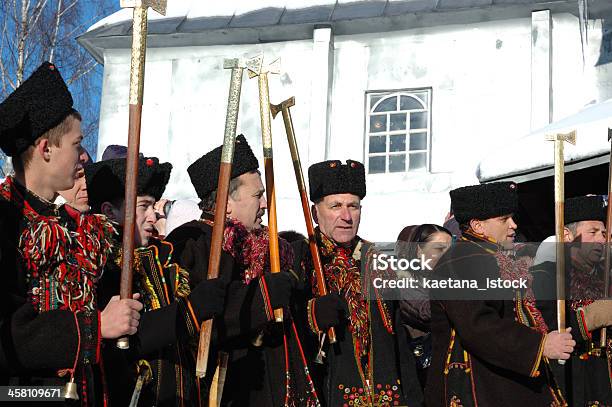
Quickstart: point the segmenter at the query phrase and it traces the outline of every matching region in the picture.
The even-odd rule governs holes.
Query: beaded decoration
[[[338,385],[338,390],[342,393],[343,402],[342,407],[354,407],[367,406],[382,407],[399,406],[402,400],[400,387],[398,382],[394,384],[383,384],[379,383],[372,389],[361,387],[352,387],[341,384]]]
[[[54,310],[71,310],[75,316],[79,347],[73,369],[57,371],[60,376],[70,373],[73,380],[78,366],[80,374],[82,405],[88,405],[88,382],[84,373],[85,365],[96,363],[100,360],[100,319],[95,316],[98,312],[96,298],[97,284],[107,260],[112,250],[112,237],[115,232],[113,225],[102,215],[84,215],[69,206],[64,206],[65,212],[76,225],[76,230],[69,230],[58,216],[45,216],[36,212],[18,189],[13,178],[9,176],[0,186],[0,198],[10,202],[20,210],[26,222],[18,243],[18,250],[26,272],[26,279],[29,285],[28,300],[39,313]],[[76,366],[80,357],[84,365]],[[106,400],[106,392],[102,396]]]

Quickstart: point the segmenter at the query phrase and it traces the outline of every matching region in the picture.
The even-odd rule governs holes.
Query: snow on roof
[[[215,1],[193,0],[168,0],[166,17],[149,10],[148,47],[176,47],[257,43],[263,42],[301,40],[312,38],[313,25],[320,24],[333,26],[335,34],[342,35],[369,32],[381,32],[443,24],[464,24],[474,19],[478,21],[494,18],[528,17],[530,11],[545,8],[560,12],[577,12],[576,0],[256,0],[229,0]],[[115,48],[129,48],[132,22],[132,9],[123,9],[97,22],[78,38],[78,42],[89,51],[98,62],[103,63],[105,50]],[[597,8],[590,6],[590,14],[595,13]],[[480,10],[476,14],[471,10]],[[594,0],[604,2],[609,0]]]
[[[572,0],[394,0],[237,0],[215,1],[189,0],[168,0],[166,17],[153,11],[149,11],[150,33],[177,33],[226,28],[237,28],[308,23],[329,23],[335,21],[400,15],[410,13],[424,13],[477,8],[505,7],[515,5],[545,5],[551,3],[564,3]],[[99,31],[97,35],[126,35],[131,24],[132,9],[123,9],[93,24],[86,32]]]
[[[604,156],[610,153],[610,143],[608,139],[608,129],[612,127],[612,98],[604,102],[588,106],[577,113],[548,125],[512,142],[503,149],[499,149],[490,153],[479,164],[477,174],[480,181],[485,182],[509,178],[515,175],[533,173],[554,167],[554,157],[553,142],[544,140],[546,135],[565,134],[576,129],[576,146],[564,143],[564,155],[566,164],[570,164]],[[608,161],[606,156],[604,161]]]

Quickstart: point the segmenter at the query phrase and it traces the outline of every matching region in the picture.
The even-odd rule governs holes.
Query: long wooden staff
[[[555,154],[554,165],[555,171],[554,175],[555,201],[555,224],[556,248],[556,283],[557,305],[557,313],[558,331],[562,333],[566,331],[565,298],[565,290],[566,284],[565,273],[564,228],[564,145],[565,142],[575,145],[576,133],[577,132],[573,131],[567,134],[546,135],[546,140],[550,141],[554,141],[554,148]],[[565,364],[565,360],[558,360],[559,364]]]
[[[263,148],[268,214],[269,241],[270,261],[270,269],[271,273],[276,273],[280,272],[280,262],[277,221],[275,190],[272,141],[270,111],[270,106],[268,80],[268,74],[278,74],[280,70],[279,65],[280,63],[278,59],[269,65],[264,67],[262,54],[249,62],[248,66],[249,78],[258,77],[259,98]],[[283,322],[283,310],[279,308],[274,310],[274,317],[276,322]]]
[[[231,69],[231,77],[222,150],[215,207],[214,223],[212,232],[210,252],[207,279],[218,278],[219,270],[225,224],[227,203],[235,145],[237,121],[240,100],[243,72],[246,65],[242,59],[225,59],[224,64],[224,69]],[[200,335],[196,367],[196,375],[201,378],[206,375],[212,330],[213,320],[209,319],[202,323],[200,329]]]
[[[316,278],[319,296],[325,296],[327,292],[322,265],[315,235],[315,231],[312,219],[307,192],[294,130],[290,108],[295,105],[295,98],[291,97],[278,105],[270,104],[273,119],[281,111],[283,119],[293,163],[294,171],[297,185],[300,196],[309,242],[309,247],[314,267],[315,278]],[[329,343],[336,343],[336,336],[334,328],[330,327],[328,331]]]
[[[606,229],[606,236],[604,270],[604,298],[608,298],[610,289],[610,264],[611,260],[610,251],[610,234],[612,230],[612,157],[609,163],[608,196],[607,206]],[[607,327],[602,327],[600,335],[600,348],[605,350],[607,343]],[[608,128],[608,142],[612,143],[612,129]],[[611,145],[611,158],[612,156],[612,144]]]
[[[120,297],[124,299],[132,297],[132,277],[134,254],[135,215],[137,192],[138,168],[141,123],[144,82],[147,32],[147,10],[149,6],[159,13],[165,15],[166,7],[166,0],[121,0],[119,5],[123,8],[133,8],[133,27],[130,74],[128,147],[126,160],[125,205],[125,214],[122,247],[123,254],[120,287]],[[129,340],[126,336],[117,340],[117,347],[123,349],[129,349]]]

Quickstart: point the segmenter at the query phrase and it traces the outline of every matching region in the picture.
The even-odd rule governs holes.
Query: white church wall
[[[431,155],[430,171],[368,175],[368,195],[364,202],[363,235],[375,239],[394,239],[405,225],[428,222],[442,223],[450,205],[448,191],[458,185],[476,183],[475,168],[481,156],[491,145],[492,139],[525,134],[529,129],[530,65],[530,20],[523,19],[475,24],[468,26],[448,26],[388,33],[383,37],[371,35],[335,37],[336,52],[330,157],[366,159],[366,146],[365,95],[367,91],[428,88],[432,88]],[[519,120],[508,121],[509,112]]]
[[[477,182],[475,172],[477,163],[489,150],[503,148],[504,143],[530,132],[531,31],[530,18],[461,25],[453,25],[392,32],[334,37],[333,84],[331,96],[330,135],[326,148],[326,159],[356,159],[365,162],[365,95],[367,91],[424,88],[432,89],[431,155],[430,172],[369,175],[360,235],[369,240],[393,240],[404,225],[424,222],[441,223],[449,207],[448,189]],[[174,198],[194,198],[195,194],[186,172],[187,166],[222,141],[230,73],[222,68],[223,59],[265,52],[266,62],[280,56],[283,74],[270,77],[271,102],[278,103],[290,96],[296,96],[293,118],[305,175],[308,165],[311,108],[312,100],[312,42],[308,40],[248,45],[148,49],[141,151],[173,163],[174,170],[165,195]],[[612,77],[607,66],[594,66],[601,43],[601,29],[591,29],[586,55],[587,63],[583,69],[576,16],[553,14],[553,103],[555,119],[605,94]],[[110,144],[125,144],[127,140],[129,69],[129,50],[106,50],[98,152]],[[282,119],[278,116],[273,125],[276,189],[280,230],[293,229],[305,231]],[[243,132],[263,165],[256,79],[248,79],[245,71],[237,133]]]
[[[311,43],[307,41],[287,43],[275,43],[258,46],[206,47],[151,49],[147,52],[146,78],[141,137],[141,151],[146,155],[156,155],[163,161],[170,161],[175,166],[165,196],[175,198],[195,198],[195,192],[190,183],[186,168],[203,154],[222,143],[229,84],[229,71],[222,68],[223,59],[256,54],[263,50],[268,64],[275,57],[281,57],[282,75],[269,75],[271,102],[278,103],[294,95],[297,103],[292,109],[297,140],[302,157],[307,157],[308,127],[311,82],[308,74]],[[129,50],[115,50],[106,53],[98,151],[102,154],[108,144],[125,144],[127,140],[129,73]],[[273,123],[274,158],[279,225],[281,229],[304,229],[302,217],[298,216],[300,208],[291,159],[281,115],[277,115]],[[237,133],[244,133],[260,162],[263,175],[263,156],[262,152],[257,79],[249,79],[245,69]]]

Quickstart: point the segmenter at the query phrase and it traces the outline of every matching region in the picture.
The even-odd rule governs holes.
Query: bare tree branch
[[[90,72],[97,66],[97,62],[93,59],[91,59],[89,65],[77,71],[75,71],[71,78],[67,79],[67,84],[70,85],[75,81],[86,75]]]
[[[34,9],[30,20],[27,24],[31,27],[37,26],[36,25],[45,8],[48,1],[49,0],[43,0],[41,3],[41,0],[38,0]]]
[[[16,2],[16,0],[13,0],[12,4],[13,16],[13,20],[16,24],[18,20],[18,8]]]
[[[59,13],[61,18],[64,14],[65,14],[71,9],[78,4],[79,0],[74,0],[73,2],[66,7]],[[59,10],[62,8],[58,7],[58,11]]]
[[[86,138],[84,142],[91,154],[95,154],[97,143],[96,139],[98,128],[99,102],[101,87],[101,71],[100,66],[75,40],[78,35],[83,32],[94,22],[118,8],[117,0],[0,0],[0,101],[16,88],[43,60],[50,60],[58,66],[73,95],[75,106],[83,115],[83,131]],[[0,154],[0,169],[7,161]]]
[[[20,29],[18,37],[18,53],[17,76],[17,87],[21,84],[23,80],[24,67],[25,47],[25,42],[27,35],[27,20],[29,4],[29,0],[22,0],[21,14]]]
[[[2,56],[6,55],[5,54],[5,48],[7,41],[7,27],[8,23],[5,18],[2,22],[2,29],[0,47],[0,75],[2,82],[2,95],[7,94],[7,85],[10,81],[7,70],[4,65]],[[3,12],[6,13],[5,6],[3,6]]]
[[[57,42],[57,37],[59,30],[60,23],[62,14],[62,0],[58,0],[58,4],[56,13],[55,24],[51,41],[50,49],[49,54],[49,59],[48,57],[49,62],[53,63],[55,49]]]

